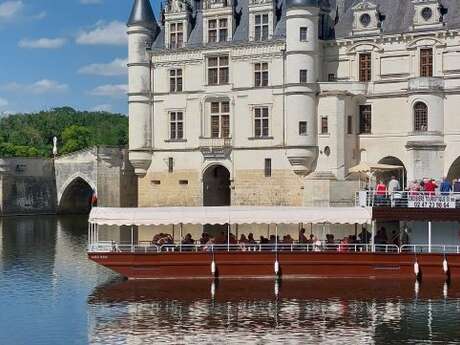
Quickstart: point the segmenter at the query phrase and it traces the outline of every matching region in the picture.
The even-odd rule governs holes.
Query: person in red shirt
[[[376,187],[376,202],[377,206],[383,206],[385,202],[385,198],[387,194],[387,188],[385,184],[384,184],[382,180],[380,180]]]
[[[435,191],[438,186],[437,185],[434,179],[430,179],[425,185],[425,191],[429,193],[429,195],[435,194],[434,193]]]

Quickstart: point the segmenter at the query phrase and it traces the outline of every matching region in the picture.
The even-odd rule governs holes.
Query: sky
[[[116,112],[127,114],[127,46],[126,23],[134,0],[0,0],[0,115],[21,112],[31,112],[63,106],[70,106],[79,110],[96,110]],[[158,13],[160,0],[151,0],[154,11]]]

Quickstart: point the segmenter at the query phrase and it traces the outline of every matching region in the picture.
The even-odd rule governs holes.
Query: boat
[[[460,243],[432,243],[433,225],[439,222],[453,222],[454,226],[460,222],[460,208],[455,195],[435,195],[424,193],[413,195],[406,192],[396,192],[382,196],[370,191],[357,192],[356,205],[351,207],[261,207],[257,206],[122,208],[94,207],[90,213],[88,233],[88,258],[130,279],[261,278],[326,278],[417,279],[432,278],[445,280],[460,279]],[[370,241],[365,243],[332,243],[324,238],[311,243],[286,243],[278,240],[280,224],[294,224],[300,227],[309,224],[324,227],[329,224],[349,226],[369,226],[371,230]],[[426,223],[428,243],[381,244],[375,241],[378,224],[396,224],[401,227],[402,222],[412,222]],[[182,244],[182,230],[185,225],[216,225],[227,229],[226,243]],[[230,234],[242,224],[267,225],[274,227],[274,243],[233,243]],[[179,227],[179,242],[160,244],[136,240],[136,233],[149,226],[166,226]],[[119,229],[130,229],[131,237],[129,243],[110,240],[100,240],[99,232],[101,227],[115,227]]]

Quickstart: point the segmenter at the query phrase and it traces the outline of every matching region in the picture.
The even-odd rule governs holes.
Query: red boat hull
[[[287,278],[311,278],[315,277],[342,278],[415,278],[414,265],[416,257],[420,269],[421,277],[446,279],[446,274],[443,270],[444,254],[411,254],[320,252],[278,252],[278,258],[281,276]],[[168,253],[89,253],[88,258],[130,279],[204,278],[212,278],[211,265],[213,258],[212,253],[206,252],[172,252]],[[275,252],[215,252],[214,257],[218,278],[275,277],[274,268],[276,257]],[[449,254],[447,258],[450,278],[460,277],[460,254]]]

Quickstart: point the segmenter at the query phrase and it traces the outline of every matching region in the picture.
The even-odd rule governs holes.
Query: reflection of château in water
[[[287,339],[317,340],[333,336],[336,330],[338,337],[352,335],[360,343],[367,339],[385,339],[389,331],[402,337],[416,337],[430,339],[430,322],[427,318],[427,309],[431,310],[431,321],[434,325],[441,320],[446,323],[455,322],[451,313],[456,308],[455,303],[447,304],[443,299],[443,285],[433,281],[426,281],[416,293],[413,282],[408,280],[397,281],[341,280],[283,280],[277,296],[274,280],[223,280],[218,282],[213,296],[211,280],[188,280],[184,281],[159,281],[151,282],[129,281],[111,284],[97,288],[89,298],[90,311],[95,323],[91,339],[102,339],[119,330],[119,324],[130,325],[127,337],[133,341],[139,340],[170,339],[175,336],[192,337],[210,340],[217,335],[222,336],[229,330],[243,338],[262,333],[272,335],[266,341],[275,339],[283,333]],[[453,286],[448,289],[450,302],[460,298],[460,288]],[[116,322],[105,318],[104,309],[118,309]],[[409,330],[412,334],[397,334]],[[179,323],[181,328],[175,328]]]

